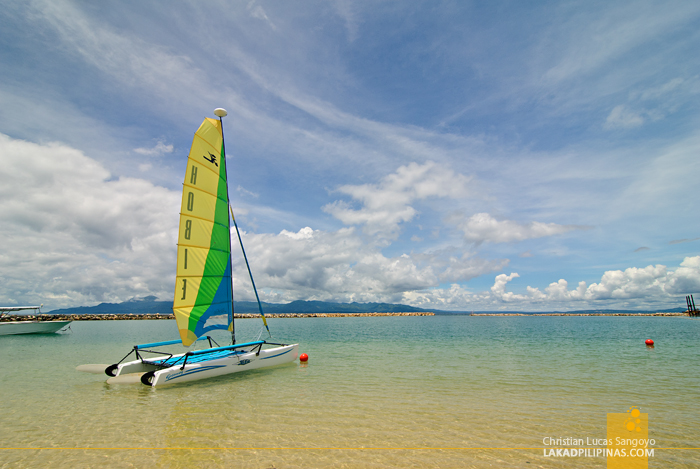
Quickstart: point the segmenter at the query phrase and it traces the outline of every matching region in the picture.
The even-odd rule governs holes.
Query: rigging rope
[[[264,325],[267,330],[269,336],[271,339],[271,334],[264,315],[261,303],[254,281],[253,277],[245,251],[243,245],[241,236],[233,212],[231,205],[229,205],[232,221],[233,219],[234,224],[241,248],[246,265],[248,270],[251,281],[256,297],[259,309],[260,314]]]

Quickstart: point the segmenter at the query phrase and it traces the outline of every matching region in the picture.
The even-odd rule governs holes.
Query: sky
[[[0,305],[44,304],[44,311],[152,296],[173,299],[178,215],[187,156],[196,128],[220,106],[228,111],[224,127],[231,199],[261,300],[276,303],[304,300],[399,303],[430,309],[465,311],[558,311],[592,309],[652,310],[685,306],[685,295],[700,293],[700,227],[698,187],[700,168],[700,3],[693,1],[408,1],[137,1],[103,2],[10,0],[0,10]],[[240,251],[234,249],[234,293],[237,300],[255,300]]]

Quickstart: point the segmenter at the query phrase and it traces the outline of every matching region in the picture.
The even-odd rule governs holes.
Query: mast
[[[233,273],[232,258],[230,254],[229,255],[231,266],[231,281],[230,290],[231,312],[231,317],[229,318],[231,322],[231,333],[232,345],[236,344],[235,333],[234,310],[233,285]],[[227,116],[227,111],[221,107],[214,110],[214,114],[219,118],[221,125],[222,143],[223,155],[224,162],[226,157],[224,131],[222,118]],[[228,164],[225,163],[227,200],[230,205],[229,187],[228,184]],[[230,235],[230,221],[229,223],[229,234],[228,238],[229,248],[229,254],[232,253]]]
[[[263,312],[261,303],[254,281],[252,273],[243,245],[240,233],[233,213],[228,190],[228,166],[225,164],[226,178],[226,185],[227,197],[229,204],[230,220],[232,220],[237,233],[242,252],[256,297],[260,314],[264,325],[270,337],[272,337]],[[224,154],[223,156],[224,162],[226,157],[224,135],[222,118],[227,115],[227,110],[218,107],[213,113],[220,119],[221,124],[222,146]],[[232,344],[235,344],[235,328],[233,314],[234,314],[233,291],[233,270],[231,264],[231,314],[232,336]],[[229,224],[229,235],[228,239],[229,245],[229,251],[231,251],[230,230],[230,222]]]

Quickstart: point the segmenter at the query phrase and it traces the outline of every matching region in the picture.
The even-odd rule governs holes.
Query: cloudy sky
[[[700,227],[698,185],[700,174],[700,5],[697,1],[572,2],[368,1],[166,1],[77,2],[53,0],[5,2],[0,14],[0,304],[45,304],[44,310],[119,301],[150,295],[169,301],[173,296],[178,212],[187,154],[196,128],[217,107],[226,107],[225,131],[232,200],[256,281],[264,301],[316,300],[401,303],[447,310],[569,310],[595,308],[650,309],[685,306],[685,294],[700,293]],[[238,250],[234,259],[236,299],[254,299]]]

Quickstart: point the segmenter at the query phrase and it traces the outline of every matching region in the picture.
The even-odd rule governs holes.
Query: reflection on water
[[[623,412],[634,404],[649,414],[649,436],[657,440],[657,447],[697,447],[700,435],[700,414],[696,411],[700,322],[679,318],[532,317],[411,317],[270,319],[276,340],[300,342],[300,351],[310,355],[308,365],[291,364],[153,390],[142,385],[107,385],[103,376],[78,373],[73,368],[82,363],[109,363],[120,360],[133,344],[170,339],[177,333],[170,321],[75,322],[69,335],[1,337],[3,398],[0,402],[0,435],[3,448],[44,448],[0,451],[2,467],[201,467],[303,468],[314,467],[566,467],[605,467],[604,458],[544,458],[543,437],[605,438],[607,412]],[[651,467],[692,467],[700,465],[700,451],[657,450]],[[244,320],[237,323],[238,337],[254,336],[260,327],[257,320]],[[645,348],[644,340],[651,337],[657,342],[654,349]]]

